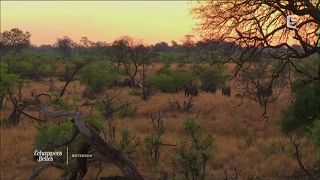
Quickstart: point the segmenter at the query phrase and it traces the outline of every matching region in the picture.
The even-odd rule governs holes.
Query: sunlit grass
[[[113,120],[116,127],[116,139],[120,139],[122,129],[129,129],[140,138],[141,145],[134,154],[129,156],[140,171],[149,179],[153,179],[157,173],[151,162],[147,161],[146,154],[142,152],[144,145],[143,141],[145,136],[157,134],[151,123],[151,112],[155,118],[160,114],[163,118],[165,129],[162,139],[162,143],[179,144],[179,138],[186,137],[182,130],[184,118],[188,116],[195,117],[206,129],[207,133],[213,134],[215,138],[213,151],[215,155],[214,159],[208,163],[208,173],[216,178],[224,177],[223,169],[230,175],[234,174],[235,167],[243,179],[257,178],[291,174],[299,171],[298,164],[292,155],[288,137],[281,133],[278,122],[280,118],[280,110],[289,105],[290,101],[286,100],[290,93],[285,91],[279,100],[269,105],[267,110],[268,122],[261,117],[265,110],[258,104],[245,98],[242,105],[234,108],[241,101],[233,96],[227,97],[220,95],[222,90],[218,89],[216,95],[200,91],[200,97],[194,98],[194,106],[190,114],[176,110],[172,111],[169,102],[176,102],[182,105],[187,99],[182,92],[172,94],[158,93],[147,102],[143,102],[138,98],[129,96],[139,107],[138,113],[136,117],[119,119],[116,115]],[[36,127],[37,123],[24,116],[17,127],[6,129],[1,129],[1,179],[26,179],[32,172],[32,168],[34,164],[31,149],[33,148],[34,138],[37,132]],[[317,156],[317,148],[306,138],[295,137],[297,141],[301,141],[302,155],[303,162],[314,163]],[[50,93],[47,83],[37,83],[31,82],[28,87],[24,86],[22,90],[23,98],[31,98],[31,92],[44,93]],[[175,152],[174,147],[168,146],[161,146],[160,163],[167,172],[171,172],[170,158]],[[76,94],[80,97],[85,87],[76,82],[72,82],[68,87],[65,97],[69,94],[68,103],[72,102],[70,96]],[[39,175],[37,179],[59,179],[62,172],[58,169],[51,167]],[[119,169],[110,163],[103,163],[101,175],[121,175]],[[99,162],[89,164],[89,170],[84,179],[94,179],[99,171]],[[1,112],[1,119],[9,117],[12,109],[9,101],[6,106]],[[265,148],[276,142],[277,153],[268,155]],[[86,106],[79,108],[85,118],[90,116],[92,108]],[[38,117],[39,113],[36,107],[26,110],[28,114]],[[248,144],[245,137],[255,137],[254,143]],[[56,87],[62,86],[64,82],[57,82]],[[105,129],[108,133],[108,123],[104,122]],[[123,94],[129,93],[129,89],[124,89]],[[280,146],[284,147],[283,153]],[[43,98],[46,103],[48,99]],[[36,164],[38,168],[41,164]]]

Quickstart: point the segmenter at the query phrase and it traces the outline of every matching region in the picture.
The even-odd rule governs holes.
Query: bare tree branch
[[[38,106],[46,115],[53,117],[66,116],[72,116],[74,124],[79,132],[84,135],[85,139],[90,145],[116,165],[123,173],[122,178],[126,180],[144,180],[145,178],[141,175],[133,164],[124,154],[124,153],[113,147],[108,141],[101,137],[99,133],[91,126],[87,126],[83,123],[81,113],[67,110],[59,111],[55,112],[51,111],[39,100],[25,99],[27,100],[20,101],[19,106],[32,105]]]

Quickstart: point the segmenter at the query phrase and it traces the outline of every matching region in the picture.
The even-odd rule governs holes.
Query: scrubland
[[[149,179],[155,179],[164,171],[170,174],[172,169],[169,158],[174,155],[174,146],[161,146],[160,151],[160,159],[159,163],[162,167],[153,165],[142,151],[144,137],[155,132],[151,123],[150,112],[157,116],[160,110],[165,129],[162,139],[163,143],[179,144],[179,138],[185,136],[182,128],[184,119],[188,116],[193,117],[206,128],[206,133],[211,133],[214,137],[214,145],[212,150],[215,156],[207,165],[208,179],[224,179],[226,173],[229,178],[234,177],[237,173],[238,179],[289,179],[294,174],[302,174],[297,161],[293,155],[293,147],[290,143],[290,138],[281,132],[279,122],[281,115],[280,111],[290,104],[290,94],[289,90],[283,92],[276,101],[267,106],[268,120],[262,117],[264,110],[260,105],[245,98],[240,106],[235,107],[242,100],[233,96],[238,91],[234,88],[231,97],[222,96],[219,88],[216,94],[211,94],[200,91],[200,96],[194,99],[192,111],[188,113],[170,109],[169,101],[181,103],[187,100],[182,92],[172,94],[158,93],[149,100],[145,102],[134,96],[127,96],[131,99],[135,99],[139,112],[133,117],[119,118],[115,115],[113,119],[116,129],[116,139],[120,138],[121,129],[127,128],[132,132],[137,134],[140,138],[141,143],[133,154],[129,156],[141,173]],[[28,178],[34,167],[38,168],[42,164],[33,161],[32,150],[37,129],[37,123],[23,115],[21,121],[16,127],[1,129],[1,179],[19,179],[23,180]],[[317,149],[306,137],[294,136],[297,141],[301,141],[301,153],[303,162],[307,162],[306,167],[313,165],[317,159]],[[23,85],[22,92],[23,98],[32,98],[30,93],[49,93],[49,88],[46,83],[36,82],[31,82],[27,85]],[[102,162],[100,176],[120,175],[120,171],[112,163]],[[54,167],[50,167],[40,174],[36,179],[59,179],[62,171]],[[75,81],[68,86],[65,96],[76,94],[81,95],[85,88]],[[95,179],[99,171],[99,162],[90,163],[85,179]],[[8,102],[6,107],[1,110],[1,119],[9,117],[12,108]],[[36,117],[43,117],[36,107],[29,107],[25,112]],[[85,117],[89,117],[91,113],[91,107],[82,107],[78,109]],[[62,88],[63,82],[57,82],[57,89]],[[130,89],[124,89],[122,95],[126,96]],[[108,125],[105,120],[104,125],[106,131],[108,131]],[[44,97],[43,102],[49,102]],[[55,120],[48,118],[48,122]]]

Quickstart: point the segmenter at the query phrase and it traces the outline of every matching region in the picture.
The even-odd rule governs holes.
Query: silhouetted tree
[[[22,49],[27,48],[30,46],[30,39],[31,35],[28,31],[24,33],[24,32],[17,28],[14,28],[9,31],[4,31],[0,36],[0,40],[1,56],[8,54],[8,52],[12,51],[14,56],[21,52]],[[7,73],[10,74],[11,72],[11,60],[9,60],[5,63],[7,63]]]
[[[55,44],[53,45],[55,46],[62,57],[63,62],[64,61],[69,58],[70,58],[71,55],[74,47],[75,45],[74,41],[70,38],[67,36],[62,37],[64,38],[57,38],[57,40]]]
[[[4,55],[10,51],[14,51],[16,53],[20,52],[23,48],[26,48],[30,46],[30,39],[31,35],[28,31],[24,32],[21,30],[17,28],[14,28],[9,31],[8,30],[3,32],[0,37],[1,51],[2,55]]]
[[[43,44],[38,47],[37,48],[38,51],[42,52],[53,51],[54,48],[52,46],[48,44]]]
[[[252,55],[256,55],[266,49],[272,49],[275,51],[268,51],[272,56],[280,61],[279,66],[274,69],[271,76],[276,78],[286,65],[292,65],[293,69],[302,74],[309,79],[306,83],[310,82],[313,80],[319,80],[320,70],[318,75],[312,75],[300,69],[297,65],[300,61],[296,61],[291,58],[300,59],[310,56],[315,53],[320,53],[318,44],[319,38],[318,30],[320,19],[319,1],[306,1],[302,0],[294,1],[257,1],[241,0],[239,1],[199,1],[198,6],[192,9],[191,13],[195,16],[195,18],[201,20],[197,27],[197,31],[203,38],[212,39],[223,42],[233,42],[229,47],[229,52],[234,52],[241,47],[247,49],[241,52],[237,59],[231,59],[241,68],[245,62],[249,62]],[[287,28],[286,23],[288,11],[299,16],[299,23],[296,29],[291,29]],[[304,49],[302,54],[295,49],[296,45],[292,45],[288,42],[295,42]],[[288,53],[277,51],[282,48]]]
[[[200,36],[205,39],[211,39],[226,45],[226,54],[235,54],[234,57],[227,57],[218,61],[225,63],[232,61],[237,64],[234,74],[235,78],[242,68],[251,63],[264,52],[268,53],[270,59],[272,59],[276,65],[269,69],[267,83],[270,89],[275,81],[285,69],[289,65],[295,71],[302,75],[305,80],[304,83],[306,84],[320,79],[320,63],[318,66],[318,73],[314,74],[310,73],[299,66],[300,60],[320,52],[319,39],[318,31],[320,19],[319,1],[307,1],[303,0],[291,1],[273,1],[275,0],[261,1],[240,0],[238,1],[198,1],[198,6],[195,6],[191,11],[195,18],[201,20],[196,29]],[[287,16],[293,14],[299,15],[299,24],[297,24],[296,29],[291,29],[286,26]],[[296,43],[303,48],[303,52],[298,52],[292,42]]]
[[[121,50],[122,52],[126,54],[122,54],[122,57],[125,57],[120,63],[124,66],[125,72],[131,79],[131,87],[135,87],[135,78],[138,72],[138,68],[145,64],[150,64],[150,60],[158,55],[157,51],[152,49],[148,46],[143,45],[143,43],[139,40],[135,40],[134,38],[127,36],[124,37],[120,38],[119,41],[123,43],[121,44],[126,44],[126,48]]]
[[[165,53],[170,51],[170,49],[169,45],[165,42],[158,42],[160,43],[156,43],[153,47],[154,49],[160,52],[164,52]]]
[[[184,44],[182,44],[182,48],[184,55],[187,61],[190,57],[191,57],[193,52],[195,48],[195,43],[193,39],[195,37],[192,35],[188,34],[183,36],[185,37],[180,41]]]
[[[120,67],[120,65],[127,57],[128,44],[131,38],[127,36],[122,36],[113,42],[111,46],[111,53],[116,59],[118,67],[118,71]]]

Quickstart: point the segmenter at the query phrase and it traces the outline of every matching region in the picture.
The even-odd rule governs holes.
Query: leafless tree
[[[131,87],[135,87],[135,79],[140,67],[143,65],[150,64],[150,60],[158,55],[157,51],[148,46],[144,45],[142,41],[141,40],[137,40],[133,38],[126,36],[121,39],[127,46],[126,51],[122,52],[126,54],[128,58],[122,59],[122,61],[120,62],[123,66],[127,75],[131,78]]]
[[[137,83],[135,87],[140,86],[139,84],[141,84],[141,87],[135,89],[135,94],[139,96],[139,97],[145,101],[147,101],[151,99],[151,97],[155,95],[156,93],[152,88],[148,82],[147,83],[148,70],[149,64],[144,63],[143,65],[142,63],[142,69],[141,69],[138,71],[140,75],[141,78],[139,80],[138,78],[136,83]]]

